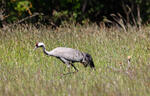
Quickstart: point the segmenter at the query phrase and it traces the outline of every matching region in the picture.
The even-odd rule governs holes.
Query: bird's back
[[[71,48],[62,47],[58,47],[49,52],[52,54],[57,57],[61,57],[71,61],[79,61],[83,59],[83,53],[78,50]]]

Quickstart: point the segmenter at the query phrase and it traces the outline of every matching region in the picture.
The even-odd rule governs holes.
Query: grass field
[[[0,30],[0,96],[149,96],[150,94],[150,27],[143,27],[141,32],[134,28],[130,28],[126,33],[119,29],[113,28],[107,29],[102,29],[95,25],[78,26],[70,25],[71,26],[61,27],[56,30],[53,30],[49,28],[42,27],[38,29],[32,26],[18,26],[12,29],[4,31]],[[46,49],[50,51],[54,48],[61,46],[74,48],[88,53],[92,55],[96,67],[96,71],[93,71],[89,68],[84,68],[82,64],[78,63],[75,63],[75,66],[79,69],[78,73],[66,75],[63,76],[60,74],[68,72],[67,67],[59,60],[54,57],[49,57],[43,54],[43,52],[40,48],[35,51],[33,51],[36,42],[44,42],[46,46]],[[129,67],[128,56],[131,56],[130,66]],[[72,67],[70,71],[75,71]]]

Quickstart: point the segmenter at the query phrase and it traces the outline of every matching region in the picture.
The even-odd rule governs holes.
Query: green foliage
[[[89,0],[91,1],[85,0],[9,0],[7,1],[8,2],[4,1],[5,3],[3,4],[7,5],[6,10],[6,14],[10,16],[7,20],[7,21],[15,20],[12,18],[20,19],[18,18],[23,18],[27,16],[31,15],[31,13],[37,12],[44,13],[43,18],[44,16],[49,17],[47,20],[52,19],[55,24],[55,21],[64,20],[79,22],[81,22],[87,19],[88,20],[99,22],[102,21],[104,16],[111,20],[110,14],[115,14],[119,13],[126,19],[126,14],[123,9],[122,6],[122,2],[124,2],[124,4],[132,9],[131,12],[132,12],[134,16],[129,16],[132,17],[130,20],[131,21],[133,20],[133,17],[137,18],[137,12],[136,8],[138,4],[140,7],[141,13],[141,17],[143,20],[143,22],[147,22],[150,18],[148,17],[150,17],[149,12],[150,14],[150,4],[149,0],[121,0],[117,1],[111,0],[99,1],[101,0]],[[53,14],[54,11],[58,12],[55,14]],[[64,16],[61,15],[64,14]],[[62,18],[63,16],[63,20]]]
[[[141,4],[142,2],[142,0],[136,0],[136,3]]]
[[[27,11],[28,8],[29,10],[30,6],[30,1],[25,1],[27,0],[21,1],[20,0],[16,2],[16,5],[15,10],[20,11],[18,12],[23,12]]]

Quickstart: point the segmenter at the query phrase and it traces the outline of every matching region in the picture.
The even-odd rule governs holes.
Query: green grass
[[[102,29],[95,25],[79,26],[75,26],[71,25],[67,27],[61,27],[56,30],[53,30],[49,28],[42,27],[38,29],[32,26],[19,26],[13,29],[8,30],[4,31],[0,30],[0,91],[0,95],[3,96],[53,96],[146,96],[150,95],[150,32],[150,27],[143,27],[141,32],[134,28],[129,29],[127,33],[115,28],[106,29]],[[75,63],[75,66],[79,68],[79,73],[61,76],[62,73],[67,73],[68,71],[66,66],[59,60],[53,57],[48,57],[43,54],[42,49],[38,49],[35,51],[33,51],[36,42],[44,42],[47,50],[51,50],[54,48],[61,46],[74,48],[88,53],[92,55],[96,67],[96,71],[93,71],[89,68],[84,68],[82,64],[78,63]],[[131,65],[130,69],[126,70],[128,66],[127,57],[131,55]],[[75,71],[72,67],[70,71]],[[113,70],[118,69],[119,71]]]

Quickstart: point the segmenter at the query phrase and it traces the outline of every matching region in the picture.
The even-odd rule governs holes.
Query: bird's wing
[[[52,56],[61,57],[71,61],[79,61],[83,59],[83,55],[82,52],[81,52],[78,50],[70,48],[63,47],[60,47],[56,48],[49,52],[52,54],[54,55]]]

